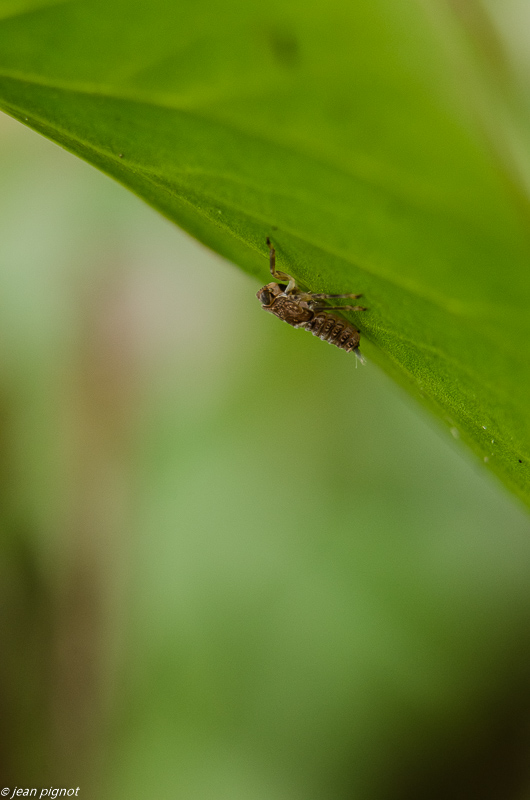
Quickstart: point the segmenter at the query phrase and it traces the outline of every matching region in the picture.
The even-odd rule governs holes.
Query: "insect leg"
[[[277,271],[275,265],[275,250],[268,236],[266,240],[270,253],[270,271],[273,277],[282,281],[287,281],[288,285],[285,291],[288,294],[292,294],[297,288],[295,280],[289,275],[280,271]]]

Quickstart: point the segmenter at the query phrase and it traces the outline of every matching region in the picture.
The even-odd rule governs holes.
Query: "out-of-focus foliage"
[[[200,0],[83,0],[79,2],[0,2],[0,107],[120,180],[195,236],[255,275],[266,276],[265,236],[273,235],[281,267],[315,291],[363,291],[370,309],[358,322],[373,346],[364,347],[370,356],[435,410],[509,486],[527,500],[530,487],[530,271],[527,61],[517,61],[479,0],[406,2],[391,0]],[[518,9],[513,2],[502,5],[507,15]]]
[[[0,771],[3,786],[80,786],[79,797],[112,800],[146,797],[164,800],[446,800],[451,797],[509,800],[523,796],[528,715],[530,527],[527,516],[467,464],[411,411],[392,385],[372,364],[355,370],[355,359],[263,314],[254,295],[256,286],[94,171],[4,117],[0,129],[0,455],[1,596]]]

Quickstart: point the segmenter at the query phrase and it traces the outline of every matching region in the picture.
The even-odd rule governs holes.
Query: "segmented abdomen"
[[[360,332],[344,319],[333,314],[324,312],[317,312],[311,320],[298,326],[304,328],[325,341],[349,352],[357,349],[360,339]]]

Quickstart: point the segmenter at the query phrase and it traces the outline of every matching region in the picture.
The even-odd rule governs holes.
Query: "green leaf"
[[[266,283],[268,279],[266,236],[270,235],[277,249],[279,266],[313,291],[362,292],[370,311],[352,317],[363,331],[362,350],[429,406],[514,490],[528,502],[530,486],[530,254],[527,152],[528,115],[521,84],[494,26],[476,0],[459,5],[461,16],[455,18],[441,0],[395,4],[395,0],[275,0],[265,5],[254,0],[126,0],[51,1],[5,0],[0,3],[0,107],[122,182],[189,232]]]

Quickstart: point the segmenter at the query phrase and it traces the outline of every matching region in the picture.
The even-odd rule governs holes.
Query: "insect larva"
[[[360,339],[360,332],[346,319],[329,311],[339,310],[362,311],[367,309],[361,306],[328,306],[325,301],[343,298],[357,299],[363,295],[357,294],[321,294],[302,291],[290,275],[276,270],[275,263],[275,249],[267,237],[270,254],[270,271],[273,277],[286,283],[271,282],[258,291],[257,296],[261,303],[263,309],[275,315],[295,328],[304,328],[325,341],[349,352],[353,352],[361,362],[366,363],[358,348]]]

